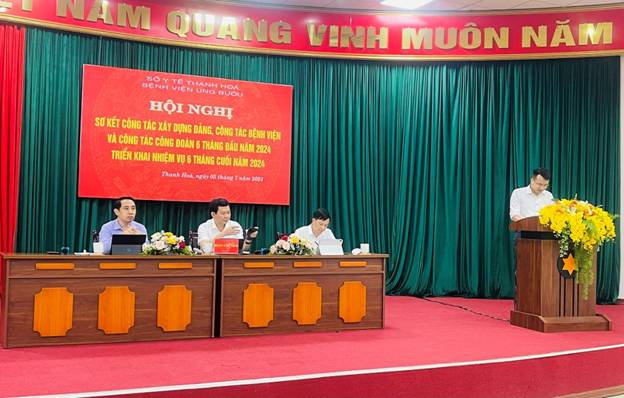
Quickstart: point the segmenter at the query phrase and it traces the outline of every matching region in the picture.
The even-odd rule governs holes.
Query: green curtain
[[[619,58],[493,62],[399,63],[333,60],[226,53],[147,44],[33,28],[28,30],[18,242],[19,251],[41,252],[67,246],[76,251],[90,247],[90,231],[112,218],[111,201],[76,198],[82,64],[95,64],[294,85],[291,206],[233,205],[234,219],[245,225],[259,225],[262,232],[257,246],[269,246],[277,231],[291,231],[307,222],[316,207],[327,207],[332,215],[332,228],[350,250],[361,242],[369,242],[373,251],[390,254],[386,283],[389,294],[424,295],[459,295],[479,297],[513,297],[514,270],[507,204],[513,188],[528,184],[531,170],[539,165],[552,169],[551,189],[556,197],[577,196],[602,205],[611,212],[619,213]],[[184,235],[209,217],[206,204],[139,201],[138,219],[151,231],[165,229]],[[619,275],[618,243],[608,245],[599,253],[598,296],[602,303],[617,299]]]

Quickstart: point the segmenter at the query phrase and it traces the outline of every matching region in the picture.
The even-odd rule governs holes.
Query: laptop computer
[[[345,255],[342,247],[343,239],[322,239],[318,241],[319,255]]]
[[[131,255],[140,254],[142,251],[142,246],[146,241],[146,234],[112,234],[111,251],[111,255]]]

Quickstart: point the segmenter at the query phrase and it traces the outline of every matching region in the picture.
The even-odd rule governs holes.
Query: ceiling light
[[[425,5],[433,1],[434,0],[385,0],[380,2],[382,5],[387,6],[405,9],[416,9]]]

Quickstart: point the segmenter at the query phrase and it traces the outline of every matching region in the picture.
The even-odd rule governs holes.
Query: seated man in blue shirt
[[[113,210],[117,218],[103,225],[99,233],[99,238],[103,245],[105,254],[110,254],[111,248],[112,235],[117,234],[145,234],[147,239],[147,230],[143,225],[135,221],[134,220],[136,213],[136,206],[133,198],[129,197],[122,197],[115,201],[113,205]]]

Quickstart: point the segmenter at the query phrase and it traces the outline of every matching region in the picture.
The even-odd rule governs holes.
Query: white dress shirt
[[[211,219],[201,224],[198,228],[198,243],[199,245],[205,253],[212,253],[213,249],[215,236],[221,232],[216,226],[214,221],[215,220]],[[234,221],[230,220],[225,224],[224,229],[229,226],[238,227],[239,229],[239,233],[230,235],[223,236],[223,238],[243,239],[243,230],[240,224]],[[202,243],[204,244],[202,247]]]
[[[307,225],[299,228],[293,233],[301,238],[305,239],[312,243],[315,248],[317,248],[318,241],[322,239],[335,239],[333,232],[328,228],[323,231],[319,236],[315,236],[312,230],[312,225]]]
[[[544,191],[538,195],[536,195],[532,192],[530,185],[525,187],[515,189],[512,193],[510,200],[510,218],[516,216],[520,216],[520,218],[524,218],[538,216],[539,210],[548,205],[553,203],[553,195],[548,191]]]

